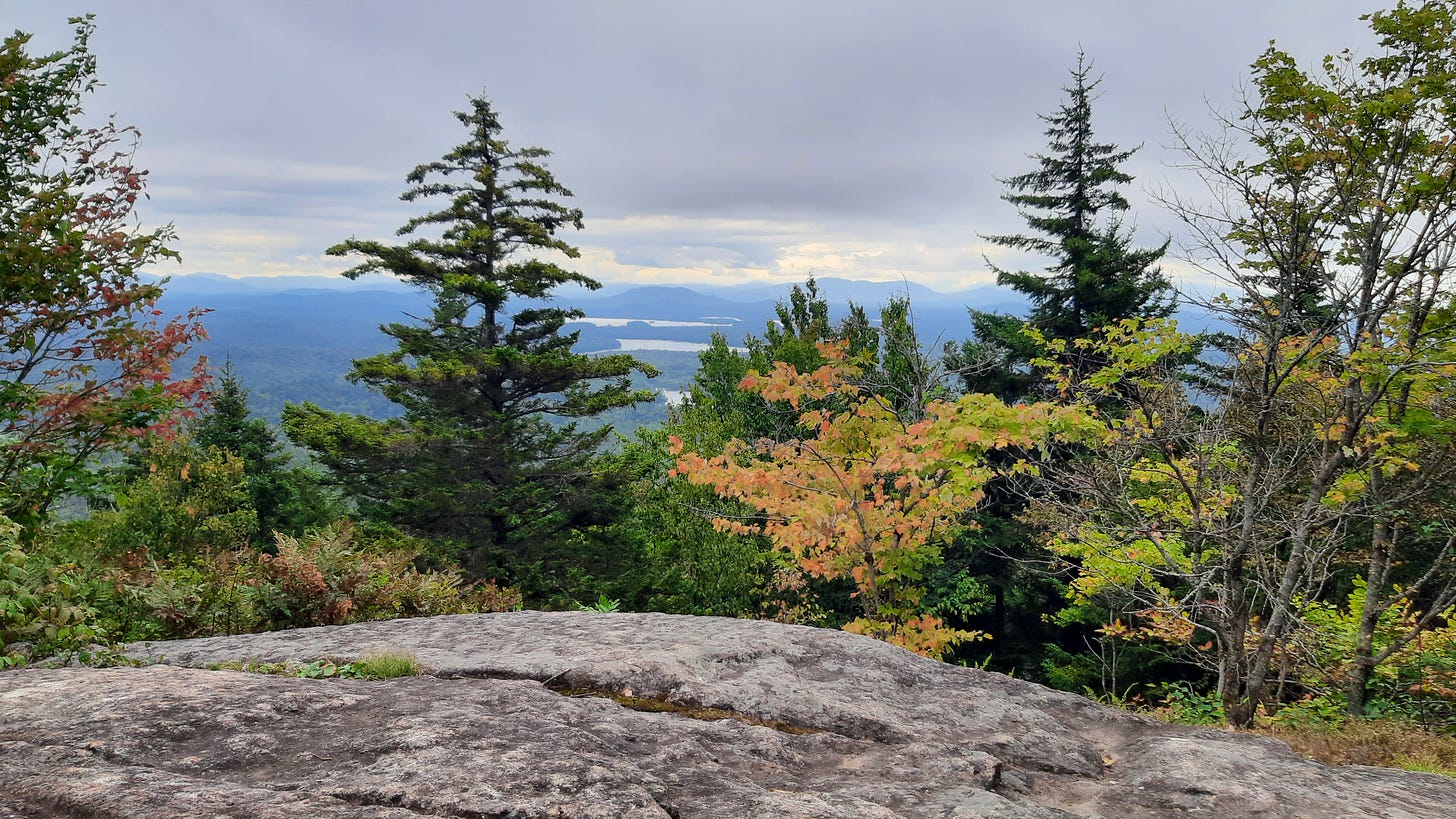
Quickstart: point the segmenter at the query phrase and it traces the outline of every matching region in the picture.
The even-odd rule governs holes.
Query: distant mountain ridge
[[[210,337],[194,349],[218,366],[226,359],[250,392],[254,413],[276,423],[285,403],[312,401],[330,409],[384,417],[398,409],[372,392],[345,379],[353,360],[393,349],[391,341],[378,326],[428,314],[429,294],[386,276],[367,276],[353,281],[340,277],[305,276],[238,278],[202,273],[172,276],[160,306],[171,314],[196,306],[212,310],[203,320]],[[630,351],[666,371],[649,385],[660,390],[679,391],[696,372],[696,350],[707,343],[715,331],[723,334],[731,345],[741,346],[746,335],[761,335],[793,283],[731,285],[630,285],[612,282],[598,291],[563,287],[552,304],[581,308],[591,319],[619,319],[610,326],[579,322],[566,328],[581,333],[577,349],[588,352]],[[824,277],[816,281],[836,320],[846,314],[850,299],[874,313],[893,296],[908,294],[921,339],[930,346],[970,335],[967,308],[1022,313],[1026,303],[1013,291],[990,287],[945,294],[908,282],[866,282]],[[665,398],[654,412],[665,410]]]

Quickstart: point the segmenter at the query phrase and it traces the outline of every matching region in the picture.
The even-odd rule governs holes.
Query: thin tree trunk
[[[1391,529],[1388,521],[1376,522],[1372,536],[1371,551],[1350,673],[1347,683],[1347,712],[1353,716],[1364,716],[1368,700],[1368,686],[1376,664],[1373,649],[1375,633],[1383,607],[1380,602],[1380,590],[1384,588],[1390,566],[1391,542]],[[1378,476],[1372,486],[1373,490],[1378,484]]]

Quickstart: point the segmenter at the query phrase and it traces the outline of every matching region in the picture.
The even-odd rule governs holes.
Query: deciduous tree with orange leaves
[[[1001,472],[1034,468],[1024,457],[1011,457],[994,466],[987,456],[994,451],[1023,454],[1042,451],[1053,442],[1087,440],[1101,431],[1081,409],[1047,403],[1008,405],[993,397],[979,394],[928,402],[922,421],[906,422],[886,399],[855,384],[861,368],[847,360],[843,346],[823,345],[826,364],[806,374],[781,361],[768,375],[751,371],[738,388],[768,401],[786,401],[798,414],[800,436],[787,440],[731,441],[722,455],[709,458],[684,450],[681,441],[673,441],[678,476],[748,504],[762,514],[750,520],[719,518],[714,523],[721,530],[744,534],[764,533],[808,575],[828,579],[847,577],[854,581],[862,616],[845,625],[846,630],[871,635],[928,656],[939,657],[956,643],[977,637],[977,633],[951,628],[921,607],[926,570],[939,562],[941,544],[966,511],[982,500],[986,483]]]

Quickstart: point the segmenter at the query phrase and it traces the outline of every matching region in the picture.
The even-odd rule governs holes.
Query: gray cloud
[[[450,113],[483,88],[497,105],[512,142],[553,148],[553,168],[587,213],[589,229],[575,240],[597,249],[601,275],[662,277],[679,268],[795,275],[815,257],[881,276],[894,272],[864,260],[892,258],[897,269],[937,285],[983,274],[976,235],[1020,229],[995,178],[1027,170],[1044,141],[1038,115],[1057,106],[1078,47],[1085,49],[1105,78],[1095,115],[1100,136],[1127,146],[1145,144],[1129,168],[1145,183],[1157,182],[1176,156],[1166,149],[1169,114],[1197,126],[1207,122],[1205,100],[1227,101],[1271,37],[1308,65],[1327,52],[1368,43],[1360,2],[1333,0],[1317,4],[1237,0],[1216,4],[1138,2],[1003,4],[952,2],[897,4],[856,0],[801,2],[544,2],[505,4],[439,0],[417,2],[165,0],[0,0],[6,26],[37,32],[39,46],[61,47],[69,40],[65,16],[94,8],[100,28],[94,42],[104,83],[90,108],[138,125],[146,133],[141,158],[156,184],[146,217],[173,221],[192,247],[216,236],[231,249],[187,254],[233,275],[292,269],[340,269],[336,261],[304,258],[351,234],[386,238],[410,211],[396,200],[406,171],[455,145],[462,136]],[[1137,222],[1149,243],[1177,227],[1136,189]],[[736,220],[789,223],[795,231],[756,229],[751,236],[702,235]],[[675,217],[656,234],[624,227],[630,217]],[[876,256],[849,241],[893,247]],[[250,255],[244,236],[269,237]]]

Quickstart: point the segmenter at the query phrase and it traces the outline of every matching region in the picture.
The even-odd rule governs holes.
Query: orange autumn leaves
[[[722,454],[712,458],[684,451],[681,441],[674,439],[675,473],[724,497],[739,500],[761,513],[751,521],[716,518],[719,530],[746,535],[763,533],[808,575],[825,579],[852,578],[862,616],[846,625],[845,630],[871,635],[928,656],[939,657],[958,642],[979,637],[976,633],[952,628],[921,606],[926,572],[941,561],[941,545],[983,497],[986,484],[1002,471],[1026,469],[1026,456],[1057,440],[1080,440],[1096,434],[1101,428],[1079,409],[1043,403],[1009,406],[990,396],[973,394],[954,401],[934,400],[925,407],[922,420],[910,422],[898,417],[888,401],[856,385],[862,369],[846,359],[842,346],[822,345],[827,364],[805,374],[780,361],[767,376],[751,371],[737,387],[769,401],[786,402],[799,421],[799,436],[790,440],[730,441]],[[995,449],[1018,455],[992,467],[986,456]]]

